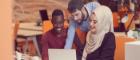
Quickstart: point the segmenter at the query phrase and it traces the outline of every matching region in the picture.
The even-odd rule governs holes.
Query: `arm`
[[[76,27],[76,23],[74,21],[70,21],[70,25],[68,29],[67,38],[66,39],[66,43],[64,47],[66,49],[71,49],[72,47],[73,42],[75,33]]]
[[[86,60],[88,53],[87,54],[86,49],[87,45],[86,45],[83,52],[82,59],[82,60]]]
[[[42,60],[49,60],[48,55],[48,43],[46,39],[48,38],[44,35],[43,34],[41,41],[41,48],[42,52],[41,50],[42,58]]]

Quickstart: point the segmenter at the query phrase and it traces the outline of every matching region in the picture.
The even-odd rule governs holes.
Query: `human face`
[[[73,18],[76,22],[81,23],[83,18],[83,14],[82,14],[81,10],[76,9],[76,11],[72,13],[71,14]]]
[[[63,16],[55,16],[51,19],[53,19],[52,23],[55,31],[57,33],[61,33],[63,29],[64,25],[64,20]]]
[[[89,19],[89,28],[91,32],[95,34],[97,30],[97,26],[96,28],[97,23],[97,19],[95,14],[92,14]]]

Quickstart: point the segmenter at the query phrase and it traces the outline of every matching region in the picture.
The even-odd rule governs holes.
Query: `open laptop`
[[[49,60],[76,60],[76,53],[75,49],[48,49]]]

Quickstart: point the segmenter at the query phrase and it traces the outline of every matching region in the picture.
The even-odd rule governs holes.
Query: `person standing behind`
[[[79,27],[81,31],[86,32],[88,32],[89,23],[88,22],[89,16],[90,16],[92,11],[97,7],[101,5],[99,3],[95,1],[96,2],[90,2],[84,5],[84,4],[82,0],[70,0],[70,2],[68,4],[68,11],[69,11],[71,15],[69,19],[69,26],[67,35],[65,47],[63,48],[67,49],[71,49],[72,47],[74,37],[76,28],[78,28]]]

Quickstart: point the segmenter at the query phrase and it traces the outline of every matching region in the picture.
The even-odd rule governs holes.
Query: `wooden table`
[[[37,23],[35,22],[31,22],[29,23],[20,23],[19,28],[20,29],[31,30],[35,30],[42,31],[42,26],[37,26]]]
[[[27,53],[28,43],[29,40],[33,40],[33,42],[37,51],[37,54],[41,57],[40,51],[38,46],[37,39],[36,37],[40,35],[42,35],[43,31],[42,33],[42,27],[40,26],[36,26],[36,23],[20,23],[19,29],[17,34],[19,38],[20,37],[25,38],[26,42],[25,40],[25,46],[24,53]]]

